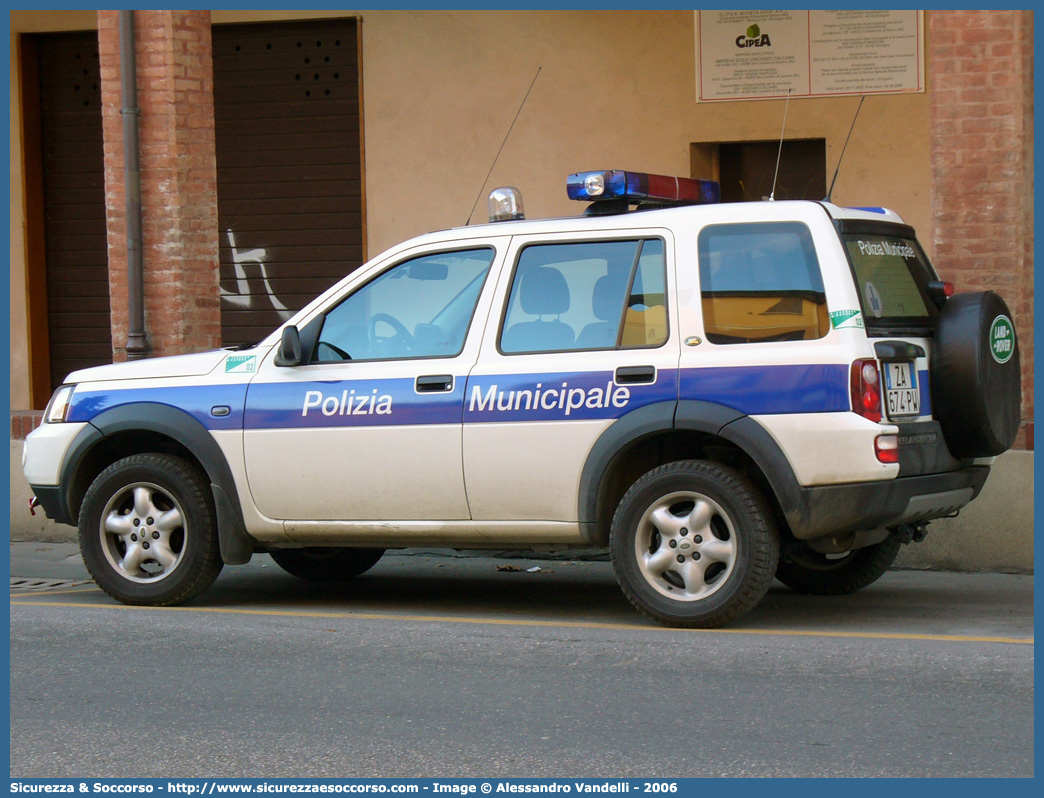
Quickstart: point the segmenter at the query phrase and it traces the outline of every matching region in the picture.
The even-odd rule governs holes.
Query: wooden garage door
[[[356,21],[346,19],[283,23],[215,26],[213,30],[216,140],[222,303],[222,338],[225,345],[258,341],[292,313],[359,265],[362,259],[360,140]]]
[[[38,53],[45,259],[47,279],[47,305],[51,384],[54,389],[72,370],[112,362],[112,356],[104,194],[104,175],[97,33],[93,32],[41,35],[34,40]]]

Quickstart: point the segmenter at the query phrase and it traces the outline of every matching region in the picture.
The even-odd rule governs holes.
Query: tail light
[[[955,293],[955,287],[953,283],[942,281],[933,281],[928,283],[927,287],[927,291],[930,298],[937,307],[941,309],[949,297]]]
[[[879,462],[888,464],[893,463],[898,463],[898,435],[880,435],[875,440],[875,453]]]
[[[874,422],[878,422],[882,419],[881,408],[881,397],[880,376],[875,358],[855,360],[851,367],[851,395],[852,411]]]

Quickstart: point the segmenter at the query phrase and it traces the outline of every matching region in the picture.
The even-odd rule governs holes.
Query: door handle
[[[655,382],[656,374],[655,366],[633,366],[631,367],[620,367],[615,370],[615,380],[617,384],[643,384]]]
[[[454,379],[452,375],[429,375],[425,376],[418,376],[415,384],[416,392],[420,393],[441,392],[447,392],[452,391]]]

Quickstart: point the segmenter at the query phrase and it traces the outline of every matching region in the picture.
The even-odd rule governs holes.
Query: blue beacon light
[[[570,175],[567,180],[567,194],[571,200],[597,202],[609,200],[626,201],[631,204],[676,205],[711,204],[720,202],[720,184],[716,181],[613,170],[580,172]]]

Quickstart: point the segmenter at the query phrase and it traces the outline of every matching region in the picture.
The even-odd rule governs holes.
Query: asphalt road
[[[267,556],[224,572],[212,589],[184,609],[146,609],[118,606],[89,583],[11,592],[11,776],[220,777],[723,776],[1033,776],[1033,577],[899,571],[854,596],[830,599],[798,596],[777,583],[756,611],[728,631],[664,630],[635,613],[620,593],[607,563],[391,555],[348,588],[315,588],[282,573]],[[84,579],[74,546],[12,543],[12,576]],[[541,568],[540,572],[497,571],[497,564]]]

